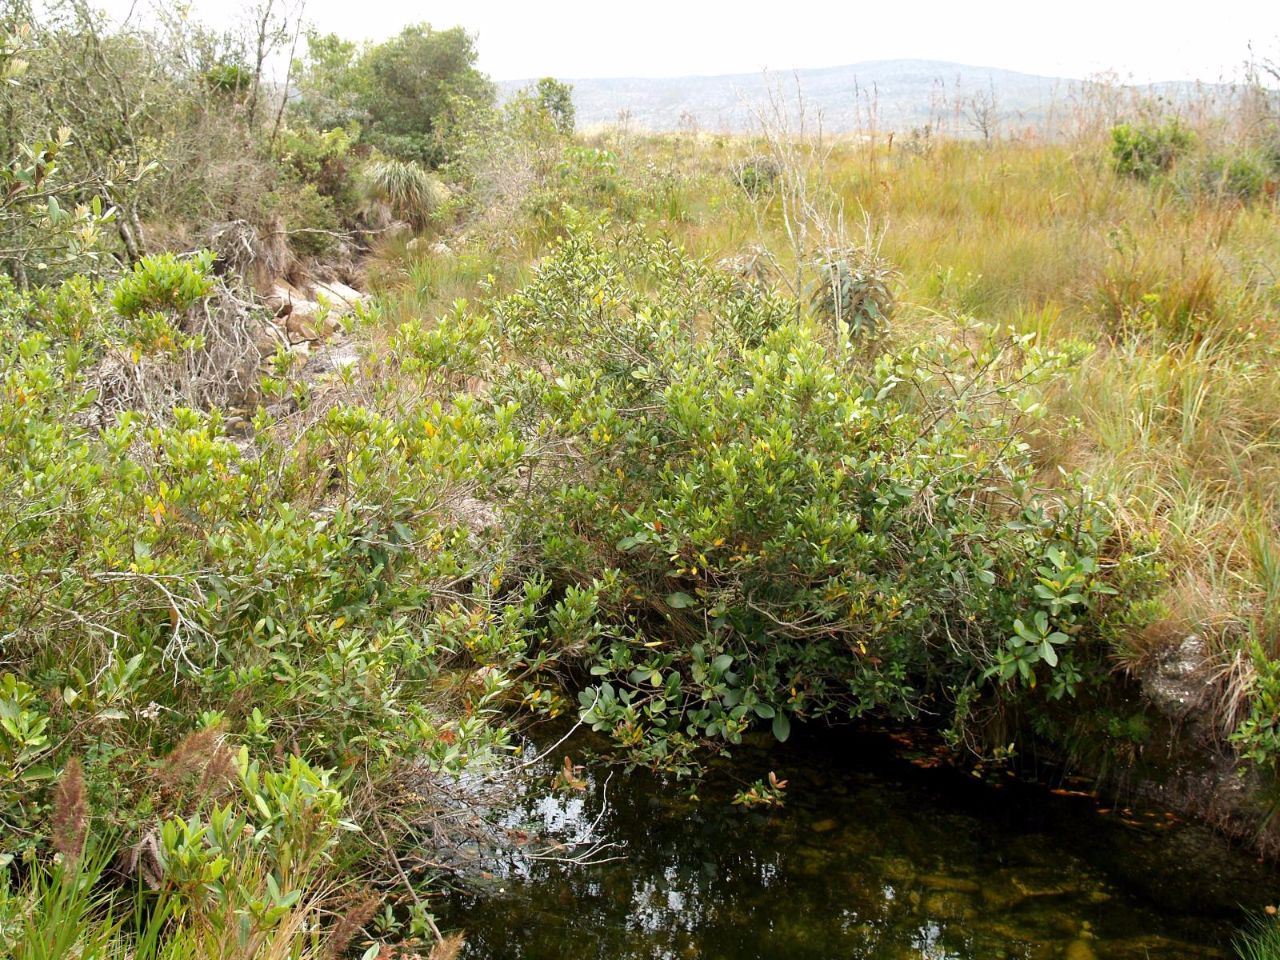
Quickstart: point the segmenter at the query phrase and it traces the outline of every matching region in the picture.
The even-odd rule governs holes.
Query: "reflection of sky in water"
[[[845,768],[832,763],[829,752],[792,747],[783,752],[742,756],[748,782],[773,768],[792,779],[785,809],[750,812],[727,802],[738,785],[714,776],[698,790],[702,800],[690,803],[679,785],[664,785],[641,773],[608,777],[608,807],[601,816],[606,778],[589,772],[584,793],[528,793],[519,807],[503,816],[501,825],[564,844],[563,857],[601,840],[618,845],[599,854],[622,859],[585,867],[536,859],[515,850],[487,865],[503,882],[445,910],[445,922],[468,932],[466,957],[519,960],[745,958],[867,958],[871,960],[1045,960],[1196,960],[1227,955],[1218,949],[1229,935],[1239,891],[1275,889],[1275,877],[1196,828],[1133,828],[1096,814],[1087,800],[1054,796],[1032,787],[995,790],[948,770],[920,770],[876,751]]]

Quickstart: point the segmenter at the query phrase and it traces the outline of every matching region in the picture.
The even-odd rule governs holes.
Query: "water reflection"
[[[885,749],[883,740],[846,736],[833,740],[737,755],[738,781],[719,773],[699,788],[700,800],[644,774],[613,775],[606,789],[604,777],[589,772],[584,793],[530,795],[504,824],[512,831],[532,826],[571,845],[595,832],[616,845],[607,854],[621,858],[585,868],[510,854],[487,865],[500,878],[481,893],[451,902],[446,920],[468,932],[467,958],[530,960],[578,958],[793,958],[1099,960],[1179,960],[1227,956],[1224,945],[1240,915],[1237,898],[1274,890],[1276,877],[1199,828],[1156,817],[1099,815],[1088,798],[1054,796],[1045,789],[1013,783],[992,787],[950,769],[919,769]],[[735,789],[772,769],[791,780],[783,810],[745,810],[728,803]]]

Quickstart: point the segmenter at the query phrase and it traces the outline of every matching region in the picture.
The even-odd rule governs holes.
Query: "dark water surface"
[[[586,769],[586,788],[533,791],[505,823],[511,830],[527,827],[569,843],[590,835],[616,845],[596,855],[621,859],[588,867],[510,856],[485,863],[498,879],[448,905],[444,919],[467,933],[466,957],[476,960],[620,960],[624,958],[769,958],[773,960],[1063,958],[1067,960],[1176,960],[1230,956],[1229,941],[1246,908],[1255,911],[1280,896],[1277,875],[1203,828],[1150,811],[1101,808],[1092,798],[999,775],[978,778],[878,737],[826,734],[770,749],[744,749],[698,788],[699,800],[688,799],[688,786],[642,774]],[[745,809],[730,802],[735,793],[772,770],[789,782],[782,809]]]

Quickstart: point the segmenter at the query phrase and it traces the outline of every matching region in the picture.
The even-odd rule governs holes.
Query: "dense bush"
[[[1190,199],[1224,202],[1248,203],[1265,196],[1271,173],[1263,158],[1244,152],[1208,154],[1180,167],[1175,178],[1175,184],[1182,195]]]
[[[840,361],[818,326],[796,321],[792,303],[741,288],[668,244],[578,230],[556,247],[529,288],[493,305],[494,320],[517,361],[494,374],[496,396],[517,404],[536,457],[529,466],[528,495],[510,504],[536,567],[562,591],[546,639],[558,656],[579,663],[595,679],[580,695],[585,717],[651,763],[683,763],[685,746],[708,739],[735,742],[754,722],[767,721],[785,738],[792,718],[951,712],[955,702],[1068,696],[1103,663],[1107,639],[1133,598],[1115,596],[1135,565],[1111,540],[1105,513],[1086,490],[1070,483],[1051,493],[1035,489],[1033,465],[1018,431],[1036,405],[1033,384],[1064,368],[1070,358],[978,329],[966,345],[926,345],[863,369]],[[953,395],[946,384],[969,384]]]
[[[232,441],[220,412],[180,409],[151,422],[129,413],[103,430],[89,425],[95,356],[123,319],[72,323],[82,299],[105,292],[74,283],[48,307],[10,292],[0,326],[10,347],[0,361],[0,603],[9,618],[0,673],[0,817],[22,829],[6,835],[5,854],[38,849],[49,837],[49,779],[74,758],[81,764],[95,823],[133,844],[154,818],[190,817],[200,792],[176,791],[154,772],[193,730],[216,727],[228,743],[247,747],[246,765],[292,753],[360,792],[418,759],[451,766],[501,740],[501,728],[485,723],[485,707],[505,684],[497,670],[474,687],[467,712],[455,715],[437,686],[449,662],[476,662],[520,642],[535,607],[514,584],[502,605],[487,603],[494,558],[454,514],[453,497],[509,474],[521,450],[502,415],[436,401],[429,383],[449,383],[446,356],[425,371],[418,358],[434,341],[428,333],[405,330],[384,362],[397,373],[370,405],[333,403],[291,432],[260,414],[248,443]],[[114,297],[125,317],[160,316],[175,326],[201,278],[185,261],[145,262],[116,286]],[[46,309],[63,320],[46,330],[30,328]],[[414,401],[398,398],[414,377],[421,379]]]
[[[1191,131],[1174,118],[1157,125],[1150,123],[1137,125],[1121,124],[1111,129],[1111,153],[1113,166],[1117,173],[1146,181],[1159,174],[1168,172],[1179,158],[1194,144],[1195,138]]]
[[[398,159],[437,166],[448,159],[440,133],[450,123],[460,103],[491,104],[495,98],[493,84],[475,68],[477,54],[472,37],[459,27],[439,31],[424,23],[406,27],[400,34],[382,43],[361,47],[329,35],[311,35],[299,82],[300,96],[291,108],[295,115],[322,129],[358,123],[363,141]]]
[[[313,187],[318,193],[330,199],[338,211],[348,216],[354,212],[358,202],[355,147],[359,132],[340,127],[322,131],[308,127],[284,130],[276,146],[277,156],[299,182]]]
[[[740,160],[733,165],[731,172],[734,182],[750,196],[754,198],[771,191],[781,174],[780,164],[773,158],[766,155],[757,155]]]

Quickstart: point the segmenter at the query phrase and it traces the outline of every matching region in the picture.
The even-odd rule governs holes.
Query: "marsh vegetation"
[[[438,923],[439,891],[469,873],[456,854],[492,832],[533,771],[523,726],[566,717],[598,734],[598,762],[639,765],[677,794],[742,753],[743,740],[856,721],[936,733],[953,763],[1021,770],[1049,757],[1113,790],[1163,783],[1162,799],[1270,857],[1278,847],[1271,805],[1280,753],[1280,367],[1275,326],[1280,295],[1280,113],[1266,72],[1210,111],[1097,87],[1044,133],[953,138],[929,129],[829,138],[781,88],[757,108],[754,136],[574,131],[571,91],[551,78],[499,103],[465,32],[418,26],[373,46],[310,34],[266,2],[241,35],[221,36],[175,14],[149,28],[113,29],[78,3],[6,11],[0,43],[0,232],[0,945],[18,957],[457,956],[467,914]],[[733,808],[764,832],[790,791],[829,789],[821,778],[746,775]],[[552,756],[560,789],[588,782],[571,757]],[[291,57],[287,94],[262,73],[271,56]],[[554,857],[554,840],[512,826],[505,835]]]

